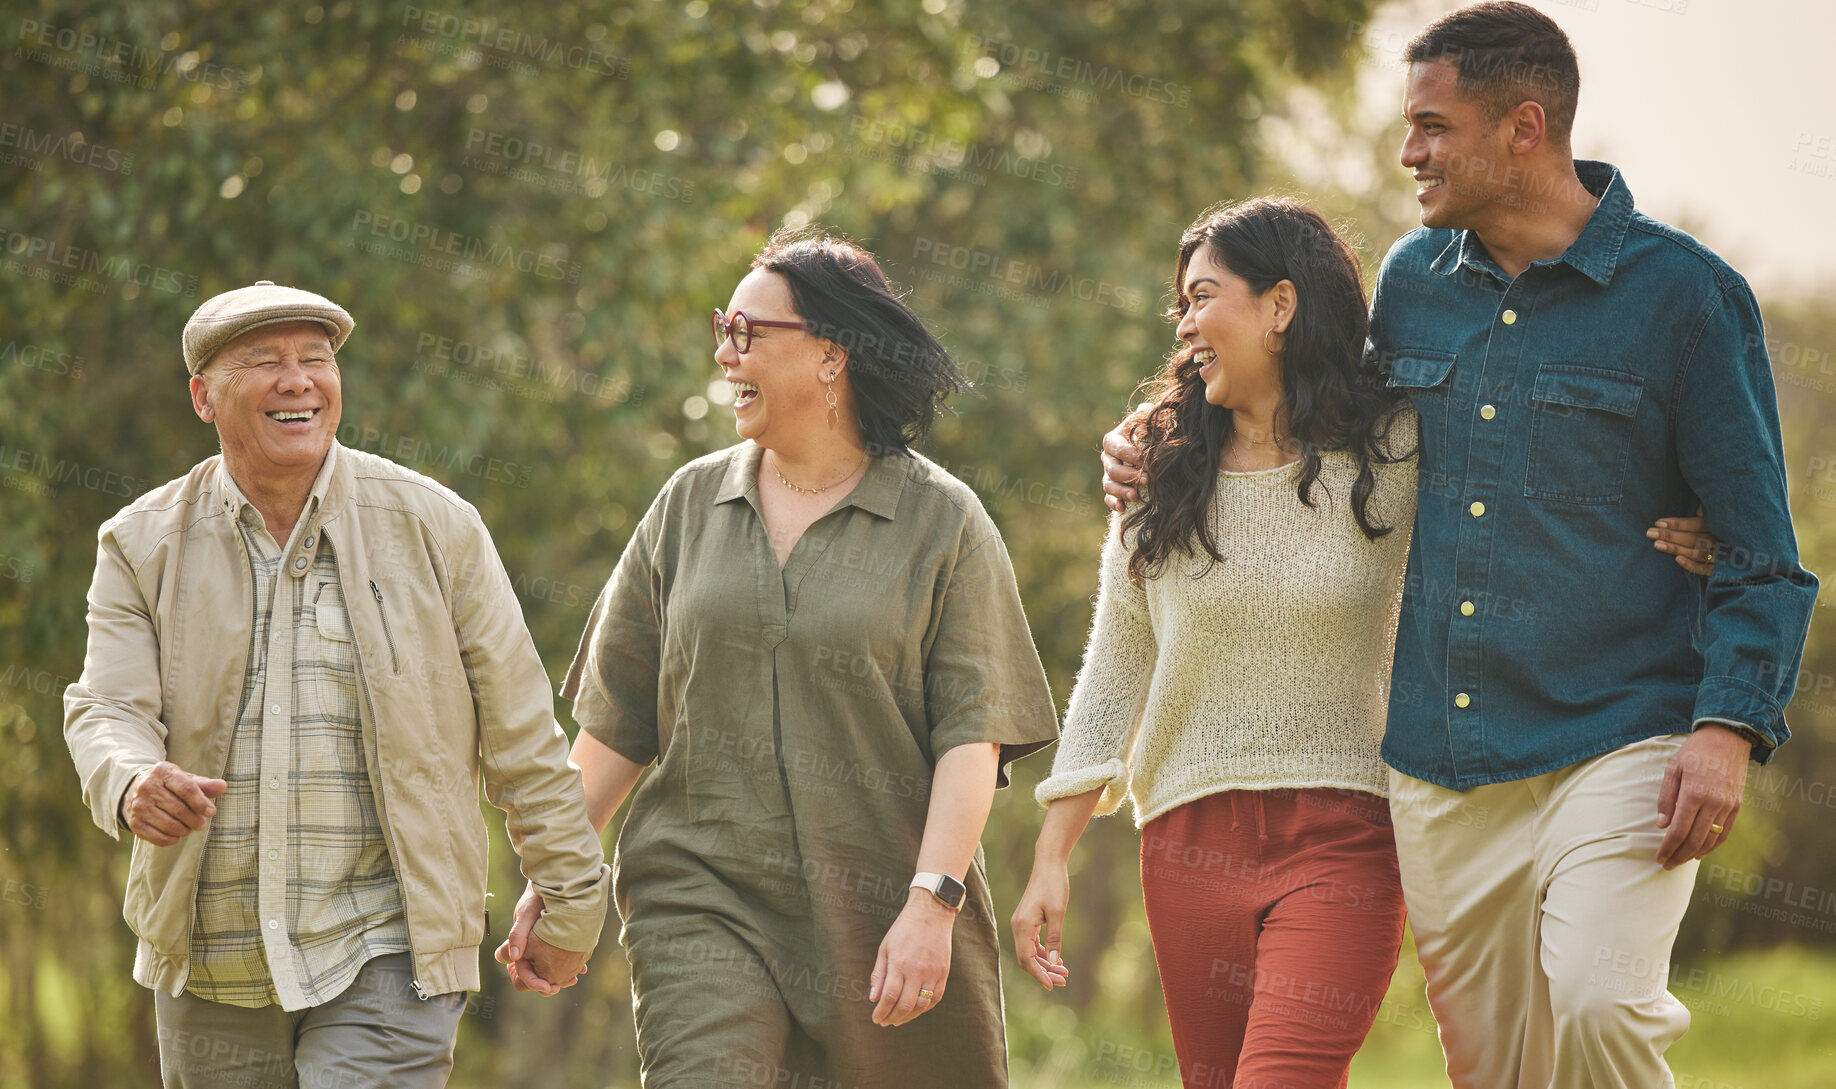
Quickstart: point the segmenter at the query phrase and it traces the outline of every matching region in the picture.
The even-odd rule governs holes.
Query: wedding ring
[[[1723,833],[1724,829],[1723,825],[1716,823],[1711,823],[1710,828],[1711,833],[1715,834],[1719,834]]]
[[[920,988],[919,995],[920,998],[928,1001],[934,998],[934,993],[931,989],[925,988]]]

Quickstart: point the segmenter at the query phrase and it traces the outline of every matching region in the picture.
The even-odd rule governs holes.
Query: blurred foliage
[[[0,67],[0,627],[0,883],[0,1087],[151,1083],[157,1074],[150,1000],[128,977],[133,944],[118,915],[127,854],[91,827],[59,734],[61,689],[80,671],[95,526],[126,502],[214,452],[214,434],[190,413],[177,341],[184,319],[205,297],[261,278],[308,287],[345,303],[359,323],[344,352],[344,440],[439,478],[480,507],[520,592],[536,642],[557,678],[636,519],[674,466],[732,442],[705,322],[780,223],[828,223],[872,247],[978,383],[924,449],[980,491],[1009,542],[1038,646],[1061,702],[1069,693],[1085,634],[1103,522],[1094,445],[1171,342],[1161,309],[1179,230],[1210,202],[1294,184],[1268,134],[1295,87],[1330,105],[1347,99],[1369,0],[966,3],[962,0],[452,5],[73,3],[13,5]],[[1134,830],[1120,819],[1098,822],[1079,849],[1066,954],[1081,983],[1050,998],[1010,977],[1009,1026],[1015,1085],[1163,1084],[1165,1072],[1114,1063],[1124,1048],[1171,1054],[1139,894]],[[586,982],[550,1003],[512,994],[492,972],[463,1024],[454,1085],[635,1084],[628,978],[610,930]],[[1721,861],[1804,890],[1836,886],[1836,846],[1817,836],[1836,774],[1836,693],[1819,681],[1792,721],[1819,741],[1787,747]],[[1800,384],[1780,365],[1791,465],[1823,471],[1836,318],[1810,305],[1772,313],[1781,343],[1798,345]],[[1759,914],[1781,896],[1735,884],[1692,912],[1678,960],[1787,940],[1829,943],[1830,932]],[[985,837],[997,904],[1011,906],[1025,878],[1039,815],[1029,796],[1050,755],[1022,764]],[[1312,191],[1331,216],[1361,226],[1369,265],[1405,226],[1388,139],[1342,147],[1381,164],[1370,192]],[[1836,476],[1797,498],[1808,564],[1836,551]],[[1420,1069],[1421,1031],[1389,1043],[1383,1024],[1359,1070]],[[499,831],[492,866],[500,921],[521,884]],[[1814,631],[1806,678],[1836,678],[1836,645]]]

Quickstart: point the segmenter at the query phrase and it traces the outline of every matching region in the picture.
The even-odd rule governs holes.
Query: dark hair
[[[1262,198],[1208,208],[1182,235],[1170,317],[1183,316],[1189,304],[1183,285],[1192,257],[1200,247],[1260,295],[1285,279],[1294,284],[1298,307],[1285,334],[1280,359],[1281,383],[1289,430],[1302,449],[1297,491],[1302,503],[1314,506],[1311,491],[1321,472],[1321,452],[1347,450],[1355,453],[1358,469],[1350,500],[1354,519],[1367,538],[1376,539],[1393,530],[1372,524],[1367,509],[1375,481],[1372,464],[1402,460],[1415,452],[1391,450],[1387,430],[1402,399],[1362,366],[1368,319],[1359,264],[1347,243],[1312,208],[1288,199]],[[1158,576],[1174,551],[1196,559],[1200,548],[1214,562],[1223,560],[1212,534],[1209,507],[1217,486],[1221,457],[1232,433],[1232,410],[1208,403],[1192,347],[1180,348],[1145,388],[1154,405],[1137,435],[1149,484],[1142,499],[1123,519],[1123,532],[1132,534],[1129,574],[1135,581]]]
[[[1510,110],[1525,100],[1535,101],[1544,109],[1549,139],[1559,146],[1568,146],[1577,106],[1579,85],[1578,61],[1568,37],[1552,19],[1526,4],[1507,0],[1493,0],[1457,9],[1430,24],[1406,45],[1402,58],[1409,63],[1451,62],[1457,66],[1459,93],[1475,103],[1494,126]]]
[[[872,254],[852,242],[819,228],[778,229],[752,262],[752,267],[777,273],[787,281],[798,316],[813,326],[814,335],[830,340],[848,352],[848,370],[859,425],[870,453],[910,455],[910,446],[926,435],[948,396],[971,388],[944,347],[894,291]]]

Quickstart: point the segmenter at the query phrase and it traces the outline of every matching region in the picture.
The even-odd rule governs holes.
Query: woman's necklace
[[[1245,459],[1235,448],[1227,447],[1223,453],[1221,468],[1228,472],[1251,473],[1261,472],[1291,464],[1293,460],[1286,461],[1283,466],[1260,466],[1240,467]],[[1238,441],[1254,446],[1275,447],[1285,456],[1293,453],[1291,446],[1293,436],[1279,437],[1269,440],[1258,440],[1239,435]],[[1251,452],[1246,450],[1242,454]]]
[[[831,483],[819,487],[809,488],[800,486],[788,480],[774,462],[773,470],[777,477],[786,488],[797,494],[808,496],[814,496],[830,490],[854,476],[866,462],[868,455],[863,453],[862,459],[846,474]]]

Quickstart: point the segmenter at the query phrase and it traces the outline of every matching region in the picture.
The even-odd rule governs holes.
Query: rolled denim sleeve
[[[1789,508],[1785,463],[1775,390],[1758,305],[1744,282],[1733,282],[1710,299],[1697,321],[1696,333],[1676,395],[1676,448],[1680,472],[1704,505],[1706,527],[1719,541],[1716,565],[1707,582],[1699,647],[1705,663],[1692,718],[1729,720],[1751,726],[1772,744],[1754,747],[1754,758],[1763,764],[1789,736],[1782,711],[1791,698],[1818,588],[1817,579],[1801,566]]]

